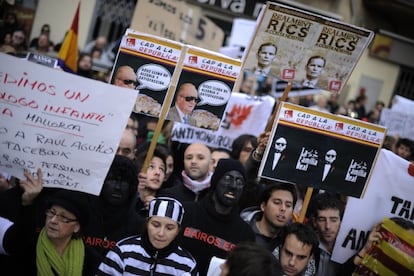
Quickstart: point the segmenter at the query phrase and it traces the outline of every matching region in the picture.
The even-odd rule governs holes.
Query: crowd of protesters
[[[334,244],[338,234],[346,202],[336,195],[325,193],[313,195],[305,222],[297,222],[297,206],[303,199],[303,190],[295,185],[273,181],[263,181],[257,178],[258,167],[268,142],[269,133],[245,134],[235,139],[231,149],[212,149],[201,143],[186,144],[170,141],[171,122],[164,122],[163,134],[145,171],[143,165],[157,120],[143,115],[131,113],[114,159],[98,196],[75,191],[43,187],[41,170],[34,176],[25,171],[25,179],[17,179],[4,172],[0,172],[0,262],[3,271],[11,271],[15,275],[277,275],[350,275],[360,263],[361,255],[379,238],[374,230],[361,251],[343,265],[330,260]],[[45,54],[59,51],[59,45],[49,40],[51,25],[44,24],[38,37],[30,41],[14,13],[8,13],[0,32],[0,51],[18,56],[30,51]],[[379,101],[370,112],[365,111],[366,95],[360,95],[345,106],[339,105],[337,95],[318,94],[287,100],[318,110],[348,116],[377,124],[384,104]],[[95,58],[112,62],[114,55],[104,37],[97,37],[84,48],[79,57],[77,75],[94,79],[92,65]],[[414,142],[407,138],[389,136],[383,146],[410,162],[414,160]],[[414,226],[409,222],[396,220],[412,233]],[[221,265],[216,271],[212,262],[216,257]]]

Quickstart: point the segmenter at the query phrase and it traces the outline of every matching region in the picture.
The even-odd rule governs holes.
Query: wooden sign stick
[[[298,223],[299,222],[303,223],[311,197],[313,192],[313,188],[312,187],[308,187],[304,198],[300,214],[298,219]],[[288,83],[283,93],[281,98],[279,99],[278,106],[281,102],[285,102],[290,91],[292,86],[292,82],[288,82]],[[271,131],[274,121],[276,117],[278,108],[276,108],[268,122],[268,123],[265,130],[266,132]]]

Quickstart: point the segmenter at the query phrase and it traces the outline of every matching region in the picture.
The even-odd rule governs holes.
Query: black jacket
[[[239,211],[236,206],[231,213],[227,215],[222,215],[216,212],[211,194],[199,202],[189,202],[184,204],[185,213],[182,225],[183,236],[182,243],[183,247],[190,251],[196,260],[198,269],[201,275],[206,275],[211,258],[214,256],[221,258],[226,258],[228,253],[240,242],[245,241],[255,241],[255,235],[248,224],[241,219],[239,215]]]

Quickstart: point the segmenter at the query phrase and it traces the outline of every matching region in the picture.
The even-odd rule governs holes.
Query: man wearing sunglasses
[[[117,86],[128,88],[135,89],[138,84],[137,77],[132,67],[124,65],[119,67],[116,72],[113,80],[113,84]]]
[[[326,182],[332,183],[330,182],[335,183],[334,181],[336,180],[338,176],[336,172],[335,164],[334,163],[336,160],[337,156],[337,152],[333,149],[329,149],[326,153],[324,157],[324,159],[319,167],[319,171],[318,176],[319,174],[319,180],[323,183],[328,183]]]
[[[187,124],[195,125],[196,121],[191,115],[195,107],[199,101],[198,97],[198,93],[196,88],[193,84],[189,83],[183,83],[179,88],[176,96],[175,105],[171,107],[169,111],[167,116],[167,120],[170,120]]]

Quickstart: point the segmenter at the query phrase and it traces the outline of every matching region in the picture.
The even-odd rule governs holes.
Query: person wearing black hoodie
[[[211,178],[210,193],[199,202],[192,202],[184,203],[186,214],[183,221],[183,247],[190,251],[196,260],[198,269],[201,275],[206,275],[210,261],[213,256],[220,258],[225,259],[230,251],[239,243],[243,241],[255,241],[255,236],[249,225],[241,219],[239,215],[238,202],[242,194],[245,185],[246,177],[246,173],[244,168],[240,161],[232,159],[220,159],[214,173]]]
[[[95,271],[106,254],[110,249],[114,248],[118,241],[129,236],[140,234],[146,222],[136,213],[135,208],[137,193],[137,187],[138,181],[136,165],[128,157],[117,155],[116,154],[106,177],[99,197],[94,196],[90,196],[89,213],[90,220],[84,230],[84,242],[92,254],[93,258],[90,264],[92,266],[89,271]]]

